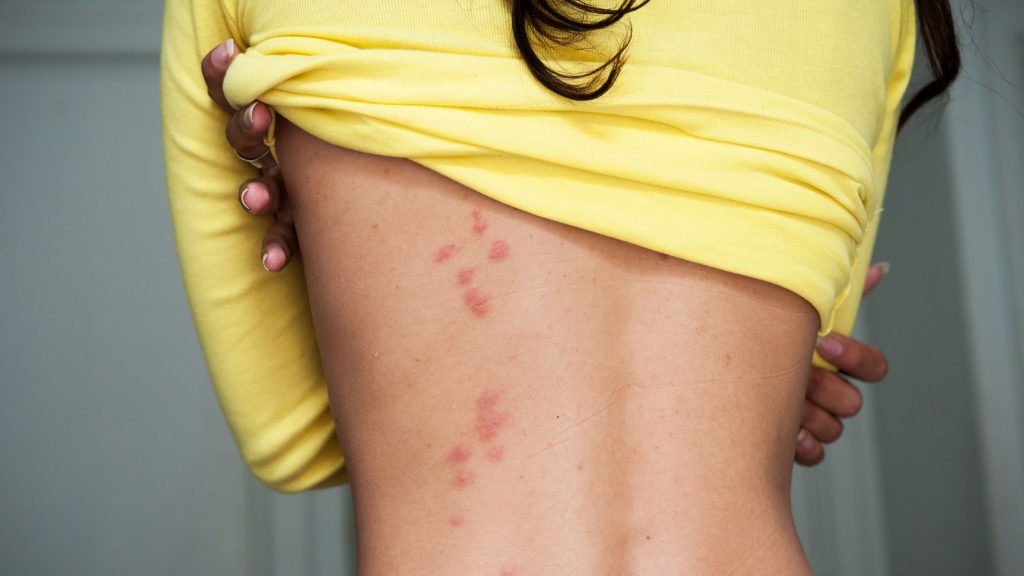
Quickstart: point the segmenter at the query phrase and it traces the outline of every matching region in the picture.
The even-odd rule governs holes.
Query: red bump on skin
[[[497,240],[491,245],[489,259],[493,261],[500,261],[505,259],[508,255],[509,247],[506,241],[502,240]]]
[[[502,567],[500,572],[500,576],[516,576],[519,572],[517,564],[511,563],[507,563]]]
[[[474,480],[474,476],[473,472],[464,470],[459,470],[456,474],[454,478],[454,483],[457,488],[461,489],[466,487],[472,484]]]
[[[472,450],[465,443],[461,443],[452,448],[447,457],[447,461],[450,463],[463,463],[469,460],[472,455]]]
[[[499,462],[503,460],[505,453],[505,448],[502,446],[494,446],[489,449],[487,453],[487,459],[491,462]]]
[[[508,422],[508,413],[497,410],[496,406],[499,398],[498,392],[490,391],[484,391],[477,400],[477,415],[475,428],[481,440],[485,442],[489,442],[497,437],[499,430]]]
[[[439,248],[435,254],[434,259],[434,263],[439,263],[444,261],[448,259],[456,252],[457,248],[455,244],[448,244]]]
[[[490,390],[486,390],[481,393],[476,402],[478,410],[494,409],[500,397],[496,391]]]
[[[460,269],[457,277],[459,285],[467,285],[472,282],[475,271],[475,267],[465,267]]]
[[[488,442],[496,438],[500,429],[507,422],[507,414],[498,412],[491,412],[482,414],[478,418],[476,428],[481,440]]]
[[[489,299],[488,295],[477,288],[471,288],[464,293],[464,301],[466,305],[474,315],[481,317],[485,316],[488,310],[488,303]]]
[[[474,224],[472,229],[474,233],[482,235],[487,228],[487,224],[482,214],[481,210],[477,209],[473,209],[471,213],[474,221]]]
[[[450,518],[450,525],[453,527],[461,527],[464,523],[464,517],[460,515],[452,515]]]

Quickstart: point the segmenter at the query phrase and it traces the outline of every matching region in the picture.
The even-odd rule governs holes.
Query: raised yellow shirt
[[[628,61],[612,90],[594,101],[571,101],[549,91],[531,77],[512,40],[509,7],[505,0],[378,0],[167,0],[162,60],[162,90],[168,191],[185,284],[200,339],[223,410],[248,465],[261,480],[278,490],[295,491],[344,481],[344,461],[336,440],[299,262],[277,275],[266,274],[254,258],[268,223],[238,210],[235,190],[254,170],[236,159],[222,136],[229,116],[208,98],[198,64],[204,54],[229,37],[242,49],[225,78],[225,95],[238,106],[259,99],[317,138],[361,152],[408,158],[486,195],[524,211],[695,262],[780,285],[808,300],[819,313],[821,334],[852,330],[881,212],[901,100],[910,78],[915,46],[914,0],[654,0],[626,18],[633,30]],[[598,51],[559,50],[547,61],[577,71],[606,60],[625,30],[620,26],[589,38]]]

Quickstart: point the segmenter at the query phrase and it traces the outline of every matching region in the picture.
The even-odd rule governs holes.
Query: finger
[[[272,113],[267,106],[259,102],[253,102],[233,115],[227,126],[226,135],[228,141],[238,154],[246,158],[259,158],[263,156],[264,167],[267,162],[272,162],[272,156],[266,155],[268,148],[264,142],[267,132],[272,121]]]
[[[860,391],[844,378],[827,370],[813,366],[806,396],[808,400],[824,410],[841,418],[847,418],[855,416],[863,406],[863,397]]]
[[[264,238],[262,250],[262,261],[264,268],[268,271],[276,272],[281,271],[298,251],[298,243],[294,223],[290,217],[279,218],[278,222],[273,225]]]
[[[821,463],[825,456],[825,450],[821,443],[811,434],[806,429],[801,428],[797,441],[795,456],[795,460],[798,464],[809,467],[817,465]]]
[[[887,262],[881,262],[870,266],[863,291],[864,296],[869,293],[878,285],[890,268],[890,264]]]
[[[833,364],[841,371],[855,378],[868,382],[878,382],[884,378],[888,370],[888,363],[886,357],[879,349],[836,333],[832,333],[823,338],[818,338],[817,349],[820,355]]]
[[[201,63],[202,74],[206,83],[208,94],[215,102],[228,110],[233,109],[224,95],[223,88],[224,77],[228,68],[238,52],[233,39],[228,39],[217,46],[205,55]]]
[[[272,113],[267,106],[259,102],[253,102],[233,115],[227,126],[226,135],[228,142],[240,156],[247,158],[262,158],[263,163],[270,160],[272,156],[266,155],[268,149],[264,142],[267,132],[272,121]]]
[[[262,264],[267,271],[278,272],[285,268],[296,251],[294,224],[280,222],[275,224],[264,238],[262,253]]]
[[[269,272],[279,272],[285,268],[290,260],[290,254],[283,244],[276,242],[266,242],[264,246],[262,258],[262,264],[265,270]]]
[[[841,421],[834,415],[830,413],[813,403],[805,401],[801,426],[804,428],[819,441],[826,444],[836,441],[841,437],[844,427]]]
[[[248,180],[239,188],[239,200],[244,209],[251,214],[260,216],[273,214],[279,207],[281,180],[266,174],[260,177]]]

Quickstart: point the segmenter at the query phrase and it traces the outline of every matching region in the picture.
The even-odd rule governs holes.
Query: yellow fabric
[[[236,203],[236,187],[254,172],[235,158],[222,135],[229,115],[209,101],[199,67],[200,58],[218,43],[232,37],[242,51],[225,78],[226,95],[236,106],[259,99],[322,140],[367,153],[406,157],[513,207],[664,253],[780,285],[807,299],[819,313],[822,333],[852,331],[883,201],[901,97],[907,86],[914,57],[915,19],[913,0],[654,0],[627,18],[633,29],[629,60],[612,90],[594,101],[572,102],[544,89],[529,74],[512,41],[509,9],[506,0],[377,0],[167,0],[162,70],[168,190],[185,283],[212,380],[244,458],[257,477],[278,490],[293,491],[345,481],[344,462],[334,434],[299,262],[277,276],[265,273],[258,262],[259,245],[269,222],[246,216]],[[605,60],[624,28],[591,37],[598,51],[557,50],[557,63],[571,70]]]

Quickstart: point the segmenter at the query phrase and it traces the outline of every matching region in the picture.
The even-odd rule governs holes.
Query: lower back
[[[780,287],[673,258],[514,210],[407,160],[369,155],[327,145],[282,120],[278,132],[278,150],[295,214],[319,344],[339,433],[349,466],[358,530],[361,574],[807,574],[788,506],[792,458],[818,316],[807,302]]]

